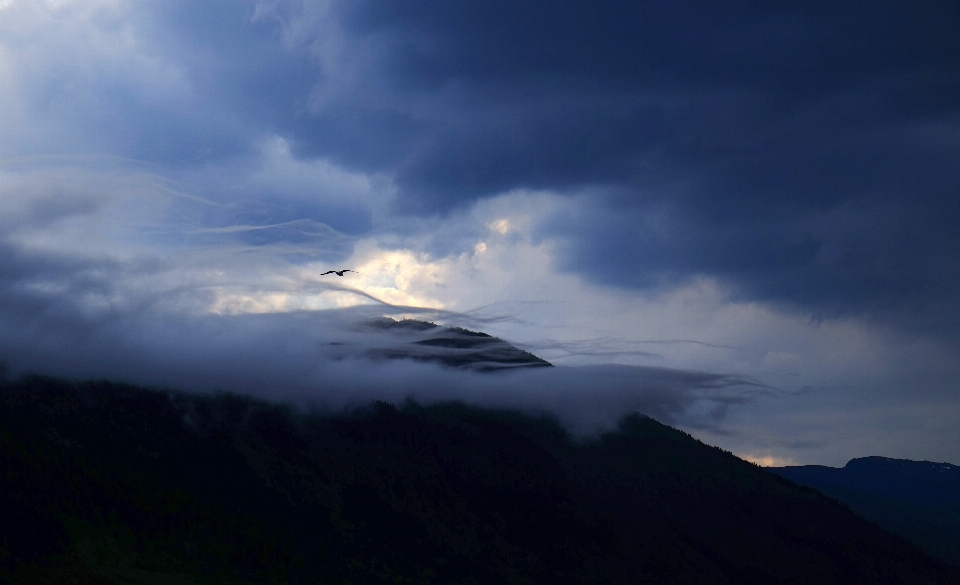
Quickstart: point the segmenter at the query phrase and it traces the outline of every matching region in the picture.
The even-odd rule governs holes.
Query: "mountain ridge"
[[[695,583],[712,584],[825,583],[957,583],[960,572],[926,556],[908,542],[856,516],[839,503],[639,414],[624,418],[618,430],[587,441],[575,440],[553,419],[450,403],[431,405],[378,403],[344,414],[322,414],[236,395],[194,395],[100,382],[81,383],[35,377],[0,385],[0,453],[7,473],[0,475],[0,520],[9,530],[0,537],[0,577],[9,583],[550,583]]]
[[[402,338],[400,343],[366,350],[364,354],[375,359],[406,359],[435,363],[448,367],[483,372],[522,368],[553,367],[551,363],[529,352],[518,348],[506,341],[488,334],[459,327],[447,327],[428,322],[411,319],[395,320],[387,316],[365,322],[360,326],[398,334]]]
[[[853,458],[841,468],[813,465],[806,466],[770,467],[770,471],[800,484],[814,488],[850,506],[855,512],[887,529],[902,535],[930,554],[954,565],[960,566],[960,466],[947,463],[898,459],[876,456]]]

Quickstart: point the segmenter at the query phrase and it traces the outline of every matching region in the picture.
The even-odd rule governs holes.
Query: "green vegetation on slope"
[[[397,407],[381,403],[345,416],[323,416],[233,395],[199,396],[150,391],[103,382],[78,384],[33,377],[0,388],[0,576],[12,583],[483,583],[732,583],[960,583],[958,572],[927,557],[905,541],[857,517],[840,504],[640,415],[627,418],[619,430],[585,443],[574,441],[553,421],[453,404]]]

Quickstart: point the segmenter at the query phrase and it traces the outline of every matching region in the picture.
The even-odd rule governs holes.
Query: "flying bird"
[[[357,272],[349,269],[344,269],[342,270],[333,270],[322,273],[321,276],[333,273],[341,277],[343,276],[345,272],[352,272],[356,273]]]

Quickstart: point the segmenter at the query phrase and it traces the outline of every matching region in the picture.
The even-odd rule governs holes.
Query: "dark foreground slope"
[[[849,505],[854,511],[888,529],[903,535],[930,554],[960,567],[960,466],[926,461],[914,461],[881,457],[865,457],[851,460],[842,468],[812,465],[774,468],[770,470],[797,483],[812,487]]]
[[[709,583],[750,584],[959,583],[959,572],[927,557],[905,541],[852,514],[845,506],[645,417],[628,417],[619,431],[586,444],[572,442],[554,422],[454,405],[396,408],[383,404],[342,417],[296,414],[285,408],[235,396],[199,397],[149,391],[104,383],[73,384],[37,378],[0,388],[0,572],[13,583],[546,583]]]

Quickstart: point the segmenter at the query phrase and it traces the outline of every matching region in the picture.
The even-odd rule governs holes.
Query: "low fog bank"
[[[102,379],[195,392],[235,392],[335,413],[379,399],[397,404],[409,399],[425,404],[452,400],[474,405],[554,415],[577,435],[612,428],[621,417],[637,410],[667,423],[709,427],[718,423],[729,405],[746,401],[764,388],[750,380],[726,375],[661,368],[611,365],[525,369],[484,373],[445,367],[412,359],[379,359],[397,349],[411,355],[433,349],[412,344],[408,332],[370,325],[387,312],[383,306],[365,306],[318,311],[231,315],[197,315],[157,310],[82,309],[57,294],[57,303],[41,303],[31,294],[32,306],[7,302],[0,309],[0,357],[11,377],[34,373],[77,379]],[[428,313],[419,317],[445,320],[457,325],[469,325],[469,316]],[[415,309],[399,307],[392,310],[410,312]]]

